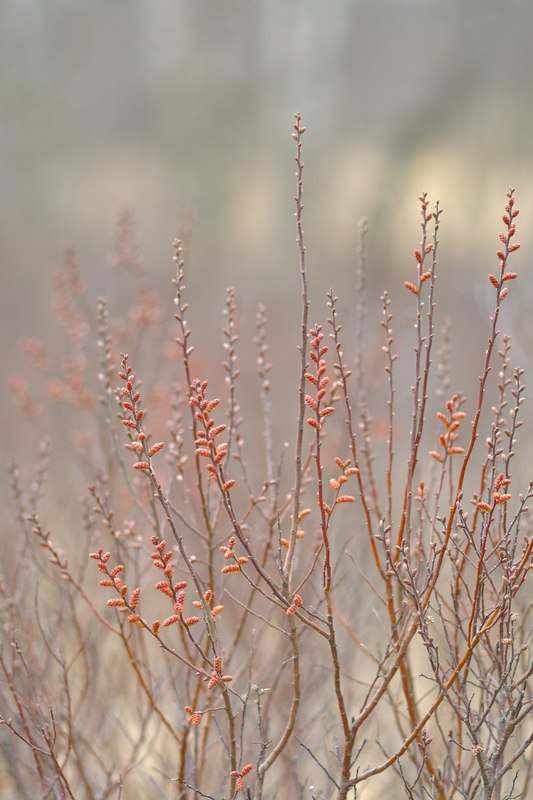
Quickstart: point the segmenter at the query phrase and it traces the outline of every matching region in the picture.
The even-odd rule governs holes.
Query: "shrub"
[[[52,402],[71,438],[60,439],[61,486],[44,491],[51,445],[45,438],[32,476],[12,465],[11,486],[20,530],[3,559],[1,672],[2,784],[11,797],[44,797],[309,798],[406,796],[410,798],[526,798],[531,784],[531,603],[527,585],[533,550],[528,504],[533,488],[511,473],[524,401],[523,370],[511,367],[510,340],[499,332],[501,309],[514,285],[516,207],[513,189],[507,194],[492,283],[493,309],[488,324],[488,340],[470,405],[448,369],[449,329],[436,352],[436,282],[441,208],[420,195],[421,242],[414,251],[412,276],[403,285],[415,319],[413,353],[397,353],[389,295],[381,296],[383,385],[370,399],[364,319],[366,226],[362,225],[355,334],[345,336],[334,291],[328,291],[325,324],[310,324],[303,218],[302,123],[295,115],[296,225],[302,293],[298,373],[283,379],[277,402],[272,394],[266,309],[257,310],[255,339],[257,390],[240,376],[236,297],[231,289],[226,298],[222,370],[215,349],[197,358],[187,297],[182,243],[175,241],[175,326],[169,337],[159,301],[143,280],[130,216],[120,218],[113,262],[123,279],[123,301],[141,274],[137,296],[124,319],[100,297],[94,320],[75,254],[70,250],[54,283],[54,307],[69,353],[58,378],[41,343],[25,340],[33,375],[13,378],[12,386],[23,412],[41,429],[43,400]],[[275,445],[294,406],[297,419],[290,446]],[[385,410],[385,434],[374,425],[368,410],[379,402]],[[91,385],[92,330],[97,344],[99,390]],[[79,505],[72,500],[72,489],[89,476],[90,485]],[[396,397],[404,385],[412,389],[409,405]],[[153,382],[147,391],[141,384],[141,374]]]

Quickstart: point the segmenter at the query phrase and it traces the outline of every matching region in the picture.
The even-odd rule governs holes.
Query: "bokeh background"
[[[12,344],[23,327],[38,330],[47,312],[43,302],[49,269],[57,264],[64,242],[76,242],[86,271],[105,294],[106,260],[112,227],[121,207],[131,206],[138,221],[147,261],[157,280],[168,278],[170,246],[186,215],[194,217],[194,269],[215,288],[234,282],[241,292],[278,298],[293,281],[295,257],[292,209],[291,114],[300,109],[306,125],[306,229],[312,281],[326,283],[351,270],[358,218],[366,214],[370,223],[371,269],[380,275],[408,268],[411,248],[417,237],[416,197],[423,189],[440,198],[446,211],[443,270],[469,290],[492,255],[492,243],[506,186],[516,184],[523,212],[522,239],[528,239],[533,205],[531,100],[533,87],[532,4],[526,0],[232,0],[223,3],[210,0],[76,0],[3,0],[0,7],[0,231],[2,274],[2,341]]]

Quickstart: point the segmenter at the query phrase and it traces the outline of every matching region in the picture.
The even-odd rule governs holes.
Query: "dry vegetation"
[[[532,786],[531,581],[533,542],[528,504],[533,486],[512,471],[522,420],[524,389],[522,369],[512,367],[510,339],[499,331],[501,312],[517,289],[514,191],[508,191],[492,274],[493,306],[487,322],[487,346],[469,386],[457,386],[449,369],[450,329],[436,330],[437,264],[442,209],[420,196],[421,237],[404,290],[415,322],[409,351],[397,353],[390,297],[382,295],[381,387],[370,399],[365,312],[366,227],[363,223],[353,305],[358,309],[354,332],[342,329],[337,296],[329,290],[322,325],[310,322],[303,219],[302,123],[295,115],[296,229],[302,289],[301,323],[295,372],[272,391],[267,310],[258,308],[254,338],[240,343],[235,293],[228,290],[221,347],[199,356],[194,331],[205,324],[200,303],[188,310],[183,243],[175,242],[174,320],[148,286],[129,214],[118,225],[113,258],[118,288],[114,302],[90,300],[73,250],[54,280],[54,311],[63,333],[63,355],[54,359],[40,341],[22,342],[32,368],[11,380],[18,407],[43,440],[36,463],[13,464],[10,479],[18,527],[6,545],[1,586],[0,784],[7,798],[246,798],[250,800],[402,797],[439,800],[507,800],[530,797]],[[51,460],[61,478],[60,488],[46,484],[51,450],[45,434],[55,413],[60,422]],[[239,374],[253,349],[257,376]],[[293,415],[296,421],[288,446],[278,442]],[[383,421],[376,427],[369,411],[379,406]]]

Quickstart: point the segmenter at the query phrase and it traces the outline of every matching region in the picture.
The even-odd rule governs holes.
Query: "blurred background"
[[[92,295],[107,294],[112,233],[119,213],[128,206],[135,216],[151,283],[166,293],[173,275],[171,239],[183,233],[189,238],[190,292],[201,300],[204,321],[222,305],[225,286],[236,285],[241,301],[252,309],[261,298],[276,326],[288,320],[296,333],[299,286],[293,219],[293,143],[290,137],[293,111],[301,110],[305,126],[305,226],[312,294],[320,299],[330,284],[345,294],[351,285],[356,257],[358,220],[364,215],[369,219],[370,306],[385,287],[393,290],[411,277],[413,248],[419,239],[417,196],[425,190],[444,207],[440,268],[442,296],[453,290],[457,335],[471,334],[477,308],[484,318],[490,289],[483,275],[496,266],[494,254],[506,187],[516,185],[520,208],[521,270],[524,274],[508,326],[516,335],[516,350],[524,359],[533,342],[530,332],[515,323],[530,311],[532,289],[526,278],[533,209],[532,47],[533,5],[525,0],[240,0],[115,0],[111,2],[56,0],[3,0],[0,8],[0,252],[2,275],[1,354],[5,374],[16,369],[20,354],[15,346],[21,335],[46,336],[50,316],[48,298],[50,272],[60,263],[65,243],[76,243],[83,274]],[[4,444],[14,446],[10,427]],[[310,316],[325,317],[321,306]]]

